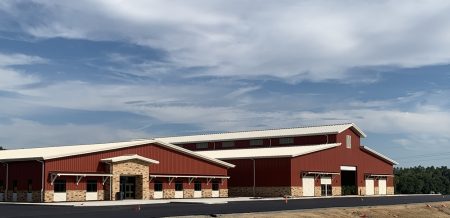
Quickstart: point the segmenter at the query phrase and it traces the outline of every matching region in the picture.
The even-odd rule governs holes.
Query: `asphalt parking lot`
[[[71,218],[109,217],[113,218],[134,217],[163,217],[172,216],[195,215],[229,214],[234,213],[265,212],[274,211],[295,210],[319,208],[340,207],[368,206],[401,204],[446,201],[450,201],[450,196],[434,195],[414,195],[410,196],[369,197],[318,198],[312,199],[290,199],[287,203],[283,200],[252,201],[236,202],[230,202],[226,204],[214,204],[210,205],[204,204],[177,203],[163,204],[117,206],[101,207],[83,207],[61,206],[30,205],[4,204],[0,204],[0,218],[7,218],[14,217]]]

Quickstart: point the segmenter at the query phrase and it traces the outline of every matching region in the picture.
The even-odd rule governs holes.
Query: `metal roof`
[[[392,159],[372,149],[364,145],[362,145],[361,148],[366,151],[375,155],[376,156],[380,157],[380,158],[385,160],[395,165],[398,165],[399,163]]]
[[[217,141],[236,140],[241,140],[262,138],[281,137],[312,135],[337,134],[342,132],[349,128],[351,128],[362,138],[366,137],[366,135],[356,124],[352,123],[346,123],[344,124],[339,124],[316,126],[312,126],[292,128],[277,129],[263,130],[249,131],[233,132],[226,133],[206,134],[199,135],[181,136],[167,137],[155,138],[158,140],[163,141],[169,143],[184,143],[207,142]]]
[[[148,158],[135,154],[133,155],[126,155],[109,158],[101,159],[102,162],[109,162],[113,163],[125,161],[132,160],[138,160],[143,161],[149,163],[155,164],[159,164],[159,161]]]
[[[152,144],[161,146],[173,150],[211,162],[227,167],[235,167],[235,165],[228,163],[215,159],[201,155],[189,150],[182,148],[178,146],[156,140],[133,140],[135,141],[120,142],[114,143],[94,144],[63,146],[48,147],[34,148],[23,149],[3,150],[0,151],[0,162],[24,161],[27,160],[46,160],[79,155],[92,153],[113,150],[123,148],[138,146],[148,144]]]
[[[310,145],[279,147],[258,148],[240,149],[215,150],[207,151],[197,151],[196,153],[213,158],[224,160],[229,159],[238,159],[261,158],[271,158],[290,157],[294,157],[303,155],[332,148],[339,146],[342,143],[331,143],[333,144]]]

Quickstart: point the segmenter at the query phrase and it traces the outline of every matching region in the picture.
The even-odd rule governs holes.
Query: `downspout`
[[[255,164],[255,160],[254,158],[252,159],[253,163],[253,195],[254,199],[256,196],[255,192],[256,180],[256,172],[255,168],[256,170]]]
[[[109,196],[109,200],[112,201],[112,177],[109,177],[109,182],[110,184],[109,193],[110,191]],[[104,162],[109,165],[109,169],[111,175],[112,173],[112,164],[107,162]]]
[[[45,183],[44,185],[45,177],[44,179],[45,173],[45,163],[42,159],[42,161],[40,160],[36,160],[42,164],[42,173],[41,177],[42,176],[40,196],[41,200],[41,202],[44,202],[44,187]]]
[[[272,145],[272,138],[269,138],[269,147],[273,146]]]
[[[8,163],[4,163],[6,166],[6,177],[5,192],[4,197],[5,201],[9,200],[7,199],[8,195],[8,185],[9,181],[8,183],[9,177],[9,167]]]
[[[329,142],[329,138],[328,134],[324,135],[326,136],[326,144],[330,143]]]

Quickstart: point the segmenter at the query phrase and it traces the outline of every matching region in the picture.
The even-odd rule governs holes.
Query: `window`
[[[85,191],[90,192],[97,192],[97,180],[87,180],[87,190]]]
[[[201,183],[200,181],[195,181],[194,186],[194,191],[201,191],[202,190]]]
[[[62,192],[66,192],[66,180],[62,179],[58,179],[54,181],[54,191],[55,193]]]
[[[219,183],[217,182],[213,182],[212,185],[212,190],[214,191],[218,191],[219,189]]]
[[[280,138],[279,140],[279,144],[292,144],[294,143],[294,139],[292,138]]]
[[[18,189],[18,181],[17,180],[13,180],[13,193],[17,193]]]
[[[329,184],[322,184],[321,187],[321,195],[324,196],[332,196],[332,188],[330,187],[333,187]]]
[[[175,191],[183,191],[183,183],[181,181],[177,181],[176,183],[175,181]]]
[[[32,187],[32,181],[30,178],[28,181],[28,193],[31,193],[33,188]]]
[[[3,180],[0,180],[0,192],[4,192],[4,187],[5,189],[4,185]]]
[[[163,186],[161,181],[155,181],[154,184],[154,191],[163,191]]]
[[[234,145],[234,141],[225,141],[227,142],[222,142],[222,146],[223,148],[234,147],[235,143]]]
[[[351,135],[346,135],[346,147],[350,149],[352,147],[351,142]]]
[[[253,146],[259,146],[263,145],[263,140],[261,139],[253,139],[255,140],[250,140],[250,145]]]
[[[204,143],[197,143],[196,145],[196,149],[207,149],[208,147],[208,143],[206,142]]]

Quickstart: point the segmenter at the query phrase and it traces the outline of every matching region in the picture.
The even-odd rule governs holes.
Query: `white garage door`
[[[303,196],[314,196],[314,177],[312,176],[307,176],[302,178],[303,190]]]
[[[386,178],[381,178],[378,180],[379,190],[379,194],[382,195],[386,195]]]
[[[365,181],[366,195],[374,195],[374,179],[372,178],[367,178]]]

